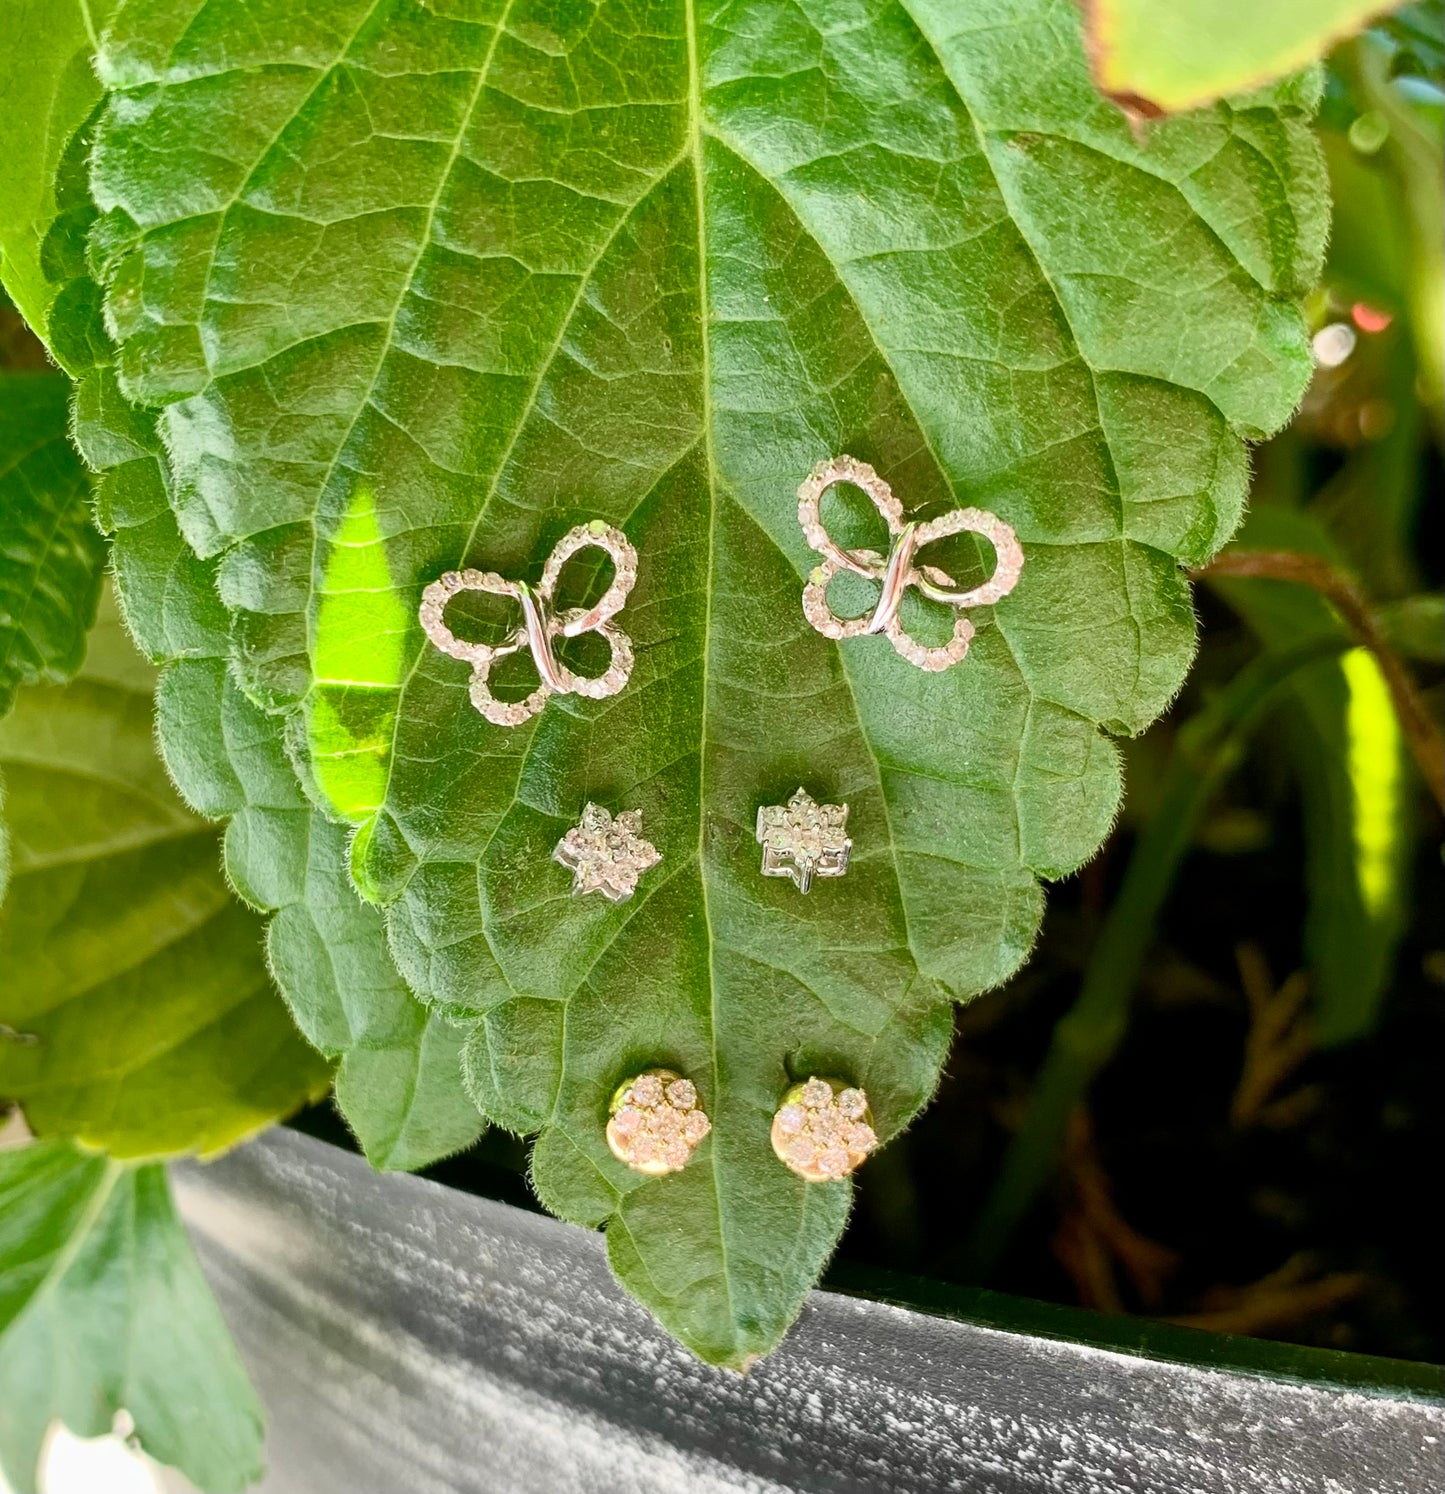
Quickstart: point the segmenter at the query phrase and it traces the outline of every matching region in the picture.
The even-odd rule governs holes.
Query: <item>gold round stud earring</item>
[[[652,1176],[676,1172],[687,1164],[696,1148],[711,1130],[711,1123],[701,1107],[694,1083],[666,1068],[652,1068],[620,1084],[611,1099],[606,1135],[612,1154],[632,1169]]]
[[[815,1076],[788,1089],[774,1117],[771,1132],[772,1147],[779,1159],[795,1173],[811,1182],[836,1180],[852,1174],[878,1144],[865,1091],[840,1080]]]

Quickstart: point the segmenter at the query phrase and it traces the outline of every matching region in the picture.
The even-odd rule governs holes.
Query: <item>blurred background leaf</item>
[[[36,1494],[37,1467],[46,1433],[56,1417],[82,1438],[111,1433],[118,1411],[129,1413],[137,1440],[150,1455],[178,1467],[203,1490],[238,1490],[261,1475],[262,1412],[171,1199],[163,1166],[125,1167],[60,1140],[0,1151],[0,1470],[16,1494]]]
[[[182,803],[154,749],[152,718],[153,669],[135,651],[108,599],[78,676],[70,684],[27,687],[0,731],[12,863],[10,885],[0,913],[0,1020],[14,1035],[0,1043],[0,1094],[19,1102],[35,1134],[70,1137],[124,1159],[221,1150],[322,1093],[330,1082],[330,1065],[300,1037],[265,968],[260,919],[234,899],[220,871],[217,832]]]
[[[1388,8],[1387,0],[1200,0],[1094,0],[1085,9],[1093,70],[1098,87],[1130,110],[1148,116],[1194,109],[1228,95],[1258,87],[1314,63],[1335,41],[1354,33],[1371,17]]]
[[[43,263],[46,240],[61,210],[56,193],[57,174],[73,136],[101,95],[92,60],[98,33],[115,7],[115,0],[0,0],[0,98],[5,101],[0,113],[0,281],[33,330],[49,345],[50,313],[60,288]]]

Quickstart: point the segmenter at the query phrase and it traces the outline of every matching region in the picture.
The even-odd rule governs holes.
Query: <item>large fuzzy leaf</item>
[[[608,1224],[611,1255],[624,1282],[707,1359],[741,1365],[776,1342],[843,1225],[848,1186],[802,1184],[772,1158],[768,1118],[791,1076],[820,1069],[865,1083],[885,1137],[902,1127],[932,1091],[950,1031],[948,1001],[1002,981],[1027,953],[1041,910],[1040,878],[1069,872],[1098,847],[1120,794],[1116,755],[1100,729],[1140,730],[1179,688],[1194,642],[1182,561],[1202,561],[1236,526],[1245,487],[1244,439],[1278,427],[1310,372],[1296,297],[1316,274],[1325,230],[1308,82],[1162,126],[1142,141],[1091,87],[1070,0],[690,4],[685,1],[269,4],[132,0],[103,49],[110,105],[98,135],[92,185],[106,215],[92,240],[128,397],[160,405],[180,527],[200,554],[217,555],[239,677],[259,701],[300,710],[314,777],[361,826],[354,865],[419,993],[478,1020],[471,1072],[480,1103],[503,1125],[538,1130],[537,1189],[565,1217]],[[875,639],[835,647],[805,626],[798,595],[813,561],[796,523],[796,484],[819,458],[843,450],[873,462],[914,512],[977,502],[1014,524],[1029,556],[1021,584],[981,625],[966,663],[925,677]],[[506,733],[469,709],[465,668],[425,647],[413,618],[422,585],[463,560],[530,577],[568,526],[597,516],[624,527],[643,555],[639,582],[620,620],[639,648],[629,689],[604,704],[555,701],[534,724]],[[601,1139],[607,1095],[630,1068],[662,1060],[693,1074],[715,1119],[713,1135],[683,1174],[646,1182],[614,1162]],[[799,784],[852,806],[853,868],[807,898],[757,876],[753,814]],[[639,809],[664,859],[625,908],[572,900],[549,850],[587,799]],[[380,590],[370,668],[355,610],[340,602],[364,557]]]
[[[215,830],[183,805],[155,752],[152,731],[152,672],[131,648],[112,609],[93,632],[83,672],[69,685],[26,688],[0,730],[12,877],[0,917],[0,1021],[15,1035],[0,1043],[0,1094],[20,1102],[35,1133],[74,1138],[122,1158],[218,1151],[325,1090],[329,1069],[301,1038],[269,980],[262,956],[260,921],[233,898],[220,872]]]
[[[140,1445],[159,1460],[177,1466],[203,1490],[239,1490],[261,1474],[262,1412],[170,1198],[163,1167],[127,1168],[59,1141],[44,1141],[0,1153],[0,1466],[9,1485],[23,1494],[34,1494],[41,1444],[53,1418],[85,1438],[109,1433],[118,1410],[129,1412]]]
[[[253,906],[272,913],[265,935],[270,967],[301,1031],[318,1050],[339,1060],[335,1081],[337,1104],[375,1166],[394,1169],[419,1168],[473,1142],[483,1123],[461,1085],[461,1034],[440,1012],[429,1012],[411,996],[386,948],[381,915],[360,901],[346,874],[346,834],[308,804],[283,753],[280,720],[267,717],[241,695],[226,673],[225,617],[214,594],[213,563],[197,561],[183,542],[165,498],[165,475],[148,422],[124,405],[108,370],[96,370],[82,384],[77,401],[75,431],[93,465],[106,470],[100,489],[101,516],[114,538],[114,566],[120,595],[137,636],[153,660],[164,663],[157,695],[157,733],[172,774],[191,807],[211,819],[226,819],[225,865],[232,884]]]
[[[68,381],[58,374],[0,372],[0,717],[9,709],[18,684],[63,680],[75,672],[83,657],[86,631],[94,617],[104,561],[104,544],[90,517],[88,479],[67,437]]]

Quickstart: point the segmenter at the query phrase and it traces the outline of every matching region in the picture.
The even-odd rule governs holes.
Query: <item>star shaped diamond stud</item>
[[[641,836],[642,815],[640,811],[624,811],[615,816],[591,801],[584,808],[580,822],[563,836],[554,850],[553,859],[574,872],[573,896],[596,892],[617,904],[632,898],[640,875],[663,859],[655,847]]]
[[[848,805],[817,804],[801,786],[786,805],[763,806],[758,810],[756,840],[764,847],[761,870],[764,876],[790,877],[801,892],[808,893],[814,877],[840,877],[846,872],[852,843],[846,833]]]

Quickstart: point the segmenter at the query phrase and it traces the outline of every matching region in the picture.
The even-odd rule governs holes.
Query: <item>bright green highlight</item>
[[[1346,712],[1346,756],[1353,797],[1353,820],[1357,878],[1363,907],[1372,918],[1393,917],[1396,904],[1402,893],[1399,879],[1398,828],[1405,790],[1404,742],[1380,667],[1368,650],[1356,647],[1340,659],[1348,693]]]
[[[317,612],[313,650],[314,690],[308,718],[308,736],[315,778],[330,805],[346,820],[359,823],[380,807],[385,796],[392,731],[399,691],[408,663],[404,653],[410,618],[392,583],[373,490],[359,484],[327,553]]]

